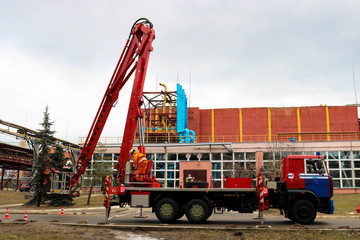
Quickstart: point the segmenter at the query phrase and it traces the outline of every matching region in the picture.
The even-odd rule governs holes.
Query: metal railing
[[[352,132],[348,133],[282,133],[271,136],[271,142],[308,141],[356,141],[360,140],[360,132]],[[200,136],[195,136],[195,143],[216,142],[269,142],[269,135],[244,135],[241,137],[238,135],[218,135],[214,136],[210,135],[204,135]],[[175,136],[145,136],[145,143],[179,143],[179,137]],[[105,145],[119,145],[122,141],[122,137],[101,137],[98,142]],[[86,139],[85,137],[79,137],[79,145],[83,145]],[[139,143],[139,139],[137,136],[134,140],[134,144]]]

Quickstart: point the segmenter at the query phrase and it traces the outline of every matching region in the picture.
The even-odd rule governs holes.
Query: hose
[[[136,21],[135,22],[132,27],[130,32],[129,37],[130,38],[132,32],[134,27],[135,27],[135,25],[139,23],[141,20],[142,22],[140,23],[149,24],[151,30],[153,28],[153,24],[146,18],[141,18]]]

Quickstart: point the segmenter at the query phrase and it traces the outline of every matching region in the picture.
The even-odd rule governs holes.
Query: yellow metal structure
[[[160,92],[144,92],[143,95],[144,106],[143,113],[143,121],[145,128],[145,142],[153,142],[154,137],[156,137],[156,141],[162,139],[162,142],[170,142],[170,138],[177,138],[176,124],[176,120],[177,100],[176,92],[168,91],[167,87],[164,83],[159,83],[160,86],[164,87],[164,90]]]
[[[270,142],[272,141],[272,137],[271,122],[271,111],[269,107],[268,109],[268,141]]]
[[[298,140],[301,141],[302,141],[301,134],[301,118],[300,113],[300,109],[298,106],[297,111],[297,117],[298,131],[299,135],[298,133]]]

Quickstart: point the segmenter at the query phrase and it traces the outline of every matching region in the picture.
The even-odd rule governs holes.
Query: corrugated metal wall
[[[297,141],[316,141],[349,140],[359,140],[359,126],[357,108],[356,106],[315,106],[313,107],[295,107],[273,108],[247,108],[209,109],[189,108],[188,113],[189,122],[188,124],[189,128],[195,131],[198,137],[197,142],[219,142],[223,141],[242,142],[286,141],[291,138]]]

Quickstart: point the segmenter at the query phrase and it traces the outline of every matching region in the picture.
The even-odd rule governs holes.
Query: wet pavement
[[[294,223],[280,215],[270,214],[265,213],[264,225],[261,225],[259,219],[253,219],[257,217],[257,213],[249,214],[241,214],[234,212],[225,212],[222,214],[214,214],[203,224],[192,224],[187,221],[186,216],[180,219],[171,225],[161,223],[151,211],[151,209],[143,209],[142,216],[140,214],[140,209],[136,208],[125,208],[113,207],[108,222],[105,226],[110,226],[116,228],[127,227],[150,228],[177,228],[181,229],[186,228],[197,228],[220,229],[229,228],[236,229],[269,227],[270,228],[292,228],[299,225]],[[26,210],[28,221],[33,221],[54,223],[67,224],[85,224],[104,225],[105,217],[105,207],[79,208],[64,208],[64,215],[61,215],[61,208],[47,209],[33,209],[27,210],[19,205],[8,205],[10,219],[4,219],[6,212],[5,206],[0,206],[0,218],[3,223],[18,221],[23,221]],[[303,226],[310,229],[337,229],[356,228],[360,229],[360,214],[356,214],[347,216],[342,216],[319,214],[314,224]]]

